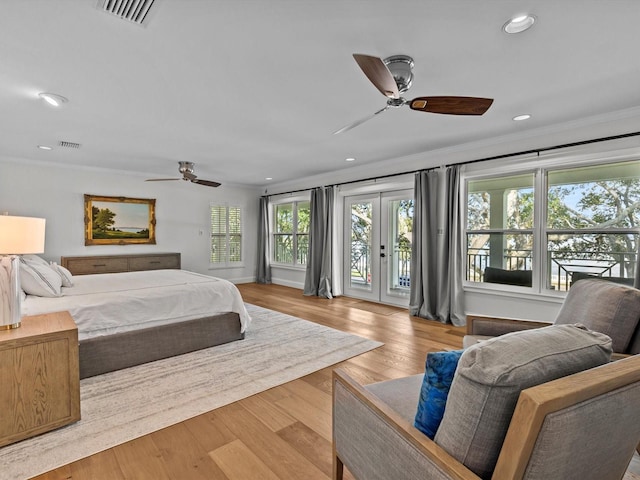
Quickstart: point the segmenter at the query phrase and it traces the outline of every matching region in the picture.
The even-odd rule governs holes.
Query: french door
[[[396,191],[345,197],[344,282],[344,291],[345,295],[368,300],[401,306],[408,306],[410,285],[410,268],[413,210],[413,190]]]

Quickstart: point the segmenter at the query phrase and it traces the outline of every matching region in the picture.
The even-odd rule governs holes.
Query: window
[[[640,226],[640,162],[623,163],[550,171],[547,176],[548,190],[546,228],[546,238],[549,267],[547,278],[547,288],[565,290],[575,281],[586,276],[606,277],[619,282],[633,284],[638,246],[638,230]]]
[[[539,290],[568,290],[573,282],[586,277],[606,278],[616,282],[632,284],[635,275],[640,229],[640,161],[565,168],[540,168],[536,172],[476,179],[470,178],[467,182],[467,217],[466,222],[467,256],[466,280],[473,282],[490,282],[533,287]],[[533,278],[540,278],[534,285]]]
[[[520,175],[468,181],[467,234],[467,280],[503,283],[499,280],[509,280],[509,274],[501,271],[525,270],[530,271],[533,267],[534,189],[534,173]],[[493,276],[484,278],[489,266]]]
[[[306,265],[308,252],[309,240],[310,206],[309,201],[299,201],[287,203],[274,205],[273,254],[273,261],[277,263],[296,265]]]
[[[210,263],[219,266],[230,266],[242,263],[242,233],[241,208],[236,206],[220,205],[211,205],[211,250]]]

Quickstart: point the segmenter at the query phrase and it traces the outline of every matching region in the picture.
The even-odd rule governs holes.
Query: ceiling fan
[[[413,71],[414,62],[411,57],[404,55],[391,56],[383,60],[377,57],[361,54],[353,54],[354,58],[367,77],[380,92],[388,98],[386,106],[372,114],[346,126],[334,132],[334,134],[342,133],[359,125],[390,108],[396,108],[407,105],[413,110],[433,113],[455,115],[483,115],[492,104],[493,99],[476,97],[454,96],[438,96],[418,97],[408,101],[400,95],[410,89],[413,79]]]
[[[182,178],[168,178],[148,179],[144,181],[164,181],[183,180],[202,185],[212,187],[217,187],[221,185],[220,183],[212,181],[199,179],[197,177],[193,172],[194,170],[194,163],[186,161],[179,161],[179,172],[183,175]]]

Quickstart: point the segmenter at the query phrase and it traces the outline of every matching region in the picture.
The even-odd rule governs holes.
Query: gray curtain
[[[333,225],[333,187],[318,187],[311,190],[310,210],[309,251],[307,261],[304,290],[304,295],[311,295],[329,298],[333,298],[331,281],[332,275],[332,247]]]
[[[410,314],[416,316],[456,325],[465,325],[461,272],[462,250],[462,242],[460,226],[461,210],[459,177],[460,170],[457,165],[443,169],[419,172],[415,174],[414,192],[414,213],[411,267]]]
[[[640,289],[640,242],[637,243],[639,243],[637,255],[635,268],[635,272],[634,287]]]
[[[258,236],[257,269],[256,279],[257,283],[267,284],[271,284],[270,250],[269,233],[269,197],[260,197],[259,214]]]

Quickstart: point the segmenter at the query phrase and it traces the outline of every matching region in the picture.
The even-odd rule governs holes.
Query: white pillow
[[[28,294],[43,297],[57,297],[61,295],[61,290],[62,280],[60,275],[47,264],[42,265],[35,263],[31,263],[21,258],[20,265],[20,283],[23,290]]]
[[[63,288],[64,287],[73,287],[73,277],[70,271],[64,267],[54,262],[51,262],[50,267],[60,275]]]
[[[21,256],[22,259],[26,262],[30,264],[43,265],[49,265],[49,262],[37,255],[33,254],[26,254]]]

